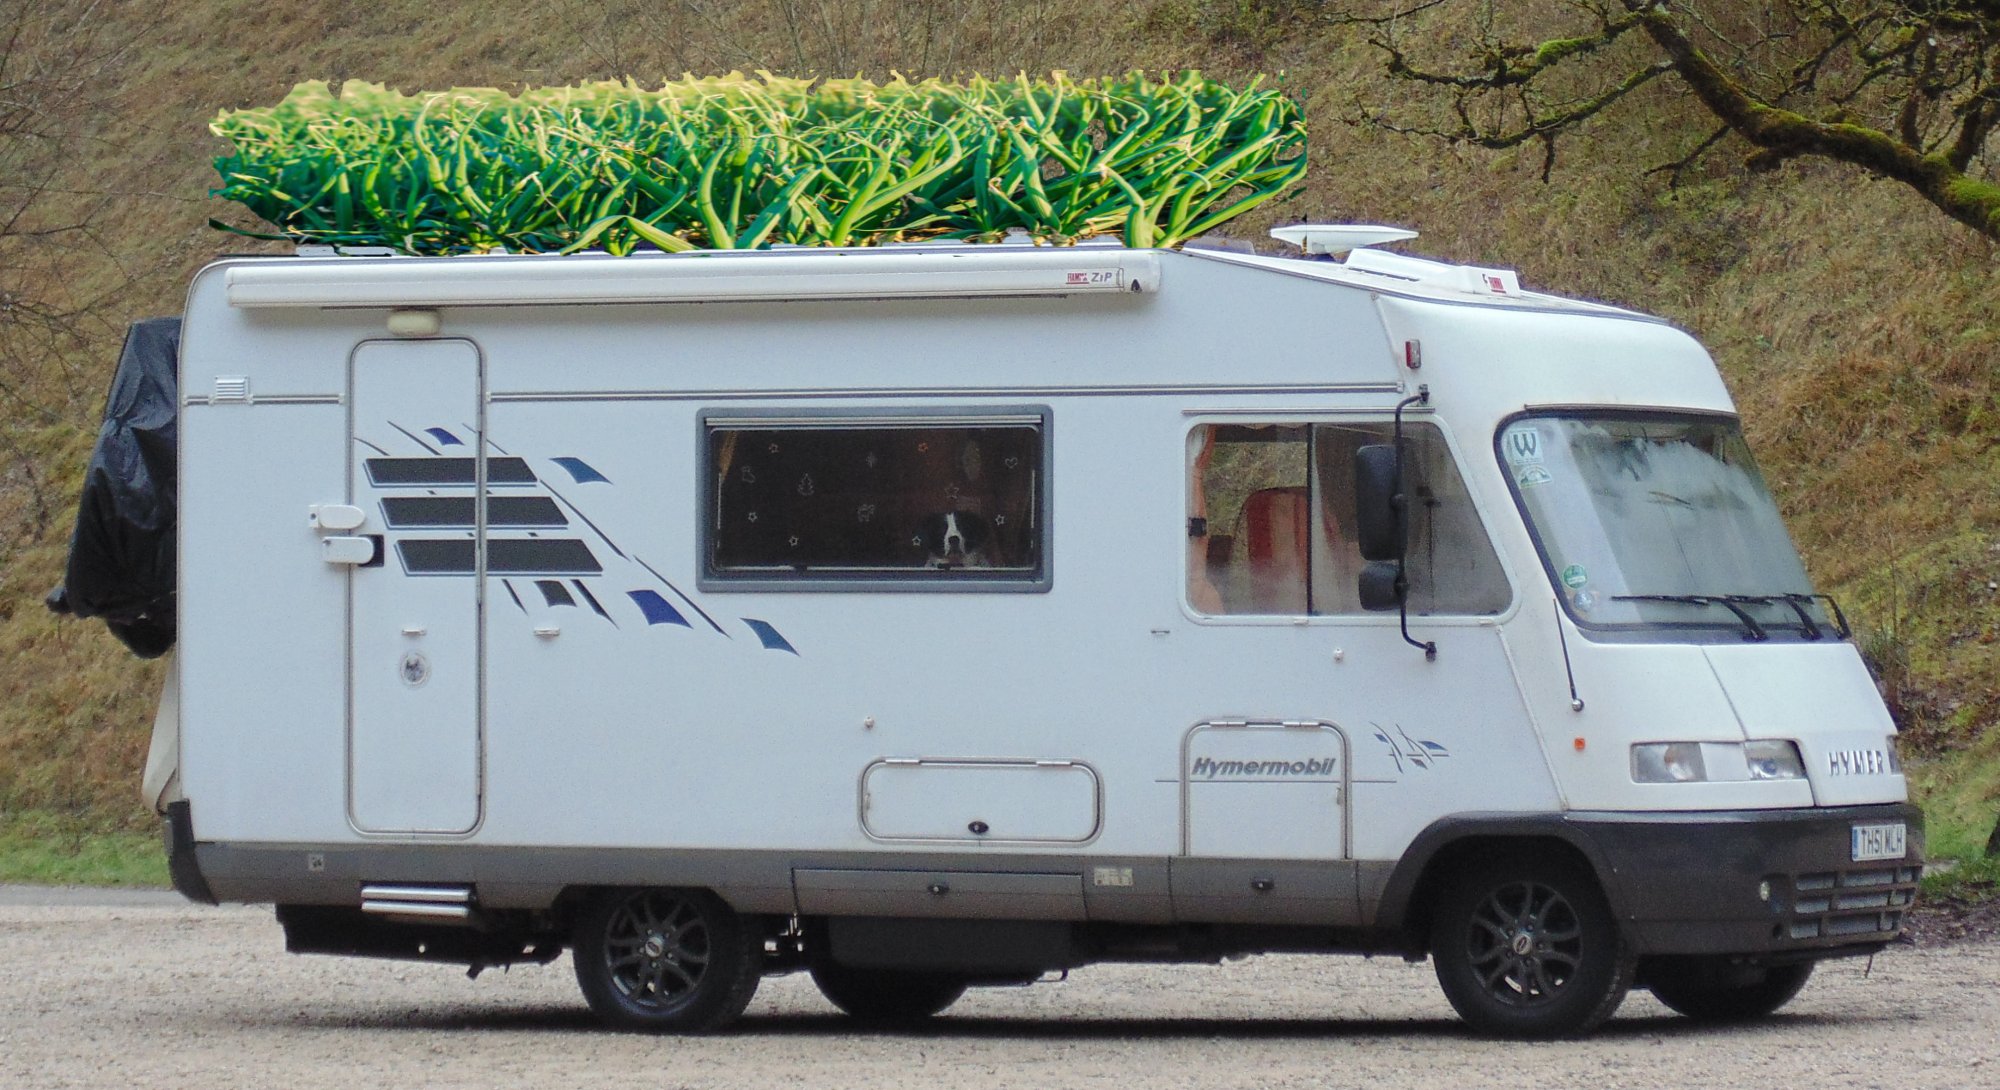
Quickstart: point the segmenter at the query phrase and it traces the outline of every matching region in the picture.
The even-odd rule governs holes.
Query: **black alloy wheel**
[[[592,1010],[608,1023],[621,1028],[693,1033],[717,1029],[741,1015],[760,981],[764,951],[761,931],[708,890],[671,889],[618,889],[599,894],[579,917],[573,937],[573,954],[578,982]]]
[[[1630,987],[1634,960],[1625,953],[1613,917],[1595,881],[1586,873],[1567,865],[1503,859],[1477,867],[1450,885],[1434,919],[1430,947],[1440,985],[1456,1011],[1477,1031],[1498,1036],[1540,1038],[1582,1035],[1613,1014]]]

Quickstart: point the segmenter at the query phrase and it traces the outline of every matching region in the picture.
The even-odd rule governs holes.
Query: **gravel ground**
[[[1537,1045],[1475,1040],[1454,1020],[1427,967],[1356,958],[1266,957],[1222,967],[1091,966],[1060,983],[974,991],[922,1033],[855,1034],[802,976],[766,979],[743,1022],[726,1035],[682,1040],[603,1032],[590,1020],[565,959],[547,967],[488,972],[475,982],[449,967],[287,955],[269,908],[196,908],[168,895],[0,889],[0,1088],[201,1087],[540,1087],[623,1084],[662,1088],[800,1086],[904,1088],[1199,1086],[1530,1087],[1972,1087],[2000,1085],[2000,940],[1896,948],[1873,960],[1825,963],[1799,998],[1770,1021],[1743,1030],[1697,1030],[1640,992],[1591,1040]]]

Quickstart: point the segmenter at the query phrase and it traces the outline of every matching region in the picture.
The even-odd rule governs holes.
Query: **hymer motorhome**
[[[1253,952],[1377,952],[1431,959],[1452,1006],[1480,1030],[1523,1037],[1587,1032],[1636,985],[1698,1019],[1754,1018],[1791,999],[1819,959],[1878,951],[1902,932],[1923,846],[1885,711],[1836,606],[1809,583],[1712,361],[1688,334],[1643,314],[1523,290],[1513,272],[1420,260],[1371,245],[1408,232],[1300,226],[1292,254],[959,244],[735,253],[421,258],[344,253],[221,260],[195,278],[178,337],[178,643],[147,782],[167,821],[175,884],[196,901],[273,902],[292,950],[495,965],[572,956],[589,1005],[617,1025],[699,1031],[736,1016],[764,974],[807,969],[834,1003],[863,1019],[937,1014],[966,990],[1106,961],[1212,961]]]

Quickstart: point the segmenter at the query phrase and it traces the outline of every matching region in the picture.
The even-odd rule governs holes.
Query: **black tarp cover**
[[[103,421],[84,484],[64,584],[49,595],[49,607],[81,617],[101,617],[120,640],[142,658],[163,655],[175,642],[177,413],[176,363],[181,323],[180,318],[152,318],[131,324],[107,400]]]

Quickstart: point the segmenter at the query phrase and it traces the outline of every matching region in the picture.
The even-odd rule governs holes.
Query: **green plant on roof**
[[[1174,246],[1292,189],[1305,173],[1305,123],[1292,99],[1255,81],[1238,91],[1191,72],[1174,76],[946,81],[793,80],[770,75],[685,78],[652,90],[621,82],[526,90],[460,89],[413,95],[350,80],[336,97],[324,82],[302,83],[274,107],[221,112],[211,128],[234,148],[215,163],[223,181],[213,194],[239,202],[277,230],[259,232],[210,221],[222,230],[301,242],[389,246],[411,253],[606,251],[756,248],[776,243],[849,246],[932,239],[994,240],[1017,228],[1049,244],[1117,234],[1130,246]]]

